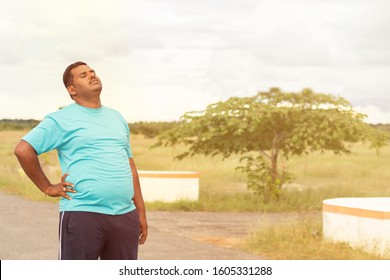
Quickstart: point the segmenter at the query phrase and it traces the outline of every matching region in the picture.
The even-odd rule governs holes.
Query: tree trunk
[[[279,141],[284,137],[280,134],[275,133],[275,138],[274,136],[270,159],[271,163],[270,170],[271,180],[269,188],[270,194],[271,196],[276,198],[278,200],[279,196],[277,188],[277,182],[279,174],[278,173],[278,165],[279,145]]]

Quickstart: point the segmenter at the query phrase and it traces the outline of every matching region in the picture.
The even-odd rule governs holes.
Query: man
[[[136,167],[133,158],[129,141],[130,133],[128,125],[121,115],[115,110],[102,106],[100,98],[102,83],[93,69],[83,62],[77,62],[68,66],[63,75],[63,82],[74,103],[46,116],[40,124],[22,138],[15,148],[15,153],[24,171],[42,192],[51,197],[61,197],[59,204],[60,215],[59,228],[60,248],[59,259],[137,259],[138,246],[146,241],[148,229],[145,208]],[[57,150],[63,175],[59,183],[51,183],[39,164],[38,155],[54,149]]]

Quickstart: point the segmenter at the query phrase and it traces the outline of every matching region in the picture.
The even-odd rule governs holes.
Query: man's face
[[[73,87],[74,91],[78,96],[82,98],[87,97],[93,95],[100,94],[102,89],[102,85],[100,80],[93,69],[92,69],[87,65],[81,65],[71,70],[73,77],[73,85],[70,87]]]

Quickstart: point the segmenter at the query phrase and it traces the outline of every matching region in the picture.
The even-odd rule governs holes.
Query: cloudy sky
[[[390,123],[390,1],[382,0],[146,0],[70,0],[64,1],[42,0],[0,0],[0,118],[28,118],[41,119],[48,113],[72,102],[62,84],[62,74],[67,65],[78,60],[85,61],[96,70],[103,83],[102,101],[105,105],[118,109],[129,122],[177,120],[187,111],[201,110],[211,103],[227,99],[232,96],[250,96],[273,87],[278,87],[285,91],[298,91],[304,88],[310,88],[317,92],[328,93],[341,96],[351,102],[357,111],[368,114],[367,121],[373,123]]]

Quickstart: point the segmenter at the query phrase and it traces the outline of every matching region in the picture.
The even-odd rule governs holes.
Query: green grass
[[[336,197],[361,197],[390,196],[389,184],[390,180],[390,146],[382,148],[380,156],[366,146],[357,143],[351,146],[352,154],[339,156],[328,153],[321,154],[316,153],[301,157],[292,158],[287,164],[290,172],[295,176],[293,183],[284,189],[279,201],[265,204],[251,192],[246,189],[245,176],[234,169],[239,163],[239,156],[223,160],[219,157],[210,158],[201,155],[178,161],[173,157],[186,149],[183,147],[162,147],[151,149],[156,140],[137,135],[133,135],[131,140],[135,162],[139,170],[167,170],[196,171],[200,173],[200,198],[197,202],[180,201],[173,203],[154,202],[146,204],[147,210],[219,211],[242,212],[248,211],[265,212],[298,212],[302,214],[314,212],[320,213],[323,200]],[[318,217],[305,219],[285,224],[269,224],[256,228],[246,244],[246,250],[256,252],[274,259],[379,259],[379,257],[369,255],[350,248],[344,244],[329,244],[324,242],[320,234],[313,234],[322,232],[321,221]],[[33,200],[48,200],[30,181],[23,173],[13,153],[13,148],[26,131],[0,131],[0,191],[17,194]],[[61,175],[55,151],[40,158],[44,169],[53,182],[58,181]]]

